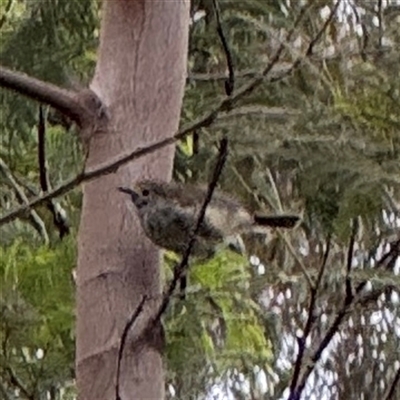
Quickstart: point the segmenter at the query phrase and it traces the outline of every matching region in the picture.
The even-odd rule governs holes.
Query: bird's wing
[[[176,223],[180,225],[186,231],[192,231],[196,227],[198,220],[198,212],[193,208],[186,208],[178,207],[179,211],[175,216]],[[207,217],[205,217],[202,222],[197,233],[198,237],[213,240],[221,240],[223,237],[222,233],[212,225]],[[192,229],[188,229],[189,225]]]

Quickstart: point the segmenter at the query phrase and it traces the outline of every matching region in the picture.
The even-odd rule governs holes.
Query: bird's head
[[[156,202],[161,198],[165,198],[165,191],[162,183],[157,182],[148,180],[143,180],[136,183],[132,188],[122,187],[118,187],[118,190],[123,193],[130,195],[132,201],[138,209],[145,207],[150,204],[154,204]]]

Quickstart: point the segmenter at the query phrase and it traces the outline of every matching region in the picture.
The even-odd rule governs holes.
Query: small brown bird
[[[141,224],[148,238],[159,247],[170,250],[182,255],[186,250],[197,223],[198,215],[207,194],[207,188],[186,184],[182,184],[173,182],[167,183],[150,180],[144,180],[137,183],[133,189],[123,187],[119,187],[118,190],[131,196],[132,201],[136,207]],[[203,259],[211,258],[222,243],[242,253],[244,249],[239,235],[245,232],[258,230],[262,227],[277,228],[293,228],[300,219],[298,215],[269,215],[253,214],[246,210],[239,202],[216,189],[206,211],[205,217],[197,234],[195,245],[192,249],[191,255]]]

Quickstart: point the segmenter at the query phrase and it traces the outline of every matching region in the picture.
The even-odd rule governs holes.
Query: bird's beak
[[[121,192],[130,195],[132,200],[135,205],[136,203],[139,198],[139,197],[138,193],[133,190],[129,188],[123,187],[118,187],[117,189]]]

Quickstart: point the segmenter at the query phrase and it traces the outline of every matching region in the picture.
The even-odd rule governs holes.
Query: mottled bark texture
[[[114,398],[118,347],[122,331],[127,320],[144,295],[157,297],[161,296],[159,252],[144,236],[137,219],[126,199],[116,188],[144,178],[171,179],[174,147],[170,146],[126,165],[116,172],[84,185],[82,214],[79,235],[77,289],[77,335],[76,372],[80,400],[109,400]],[[87,170],[96,167],[123,153],[170,136],[177,131],[185,81],[189,16],[188,0],[165,1],[143,0],[108,0],[103,3],[101,37],[97,68],[91,87],[107,107],[110,121],[107,129],[95,129],[89,143]],[[164,399],[164,387],[161,349],[155,333],[147,336],[140,346],[127,345],[122,367],[120,394],[123,400],[136,399]],[[149,302],[133,330],[137,335],[157,303]]]

